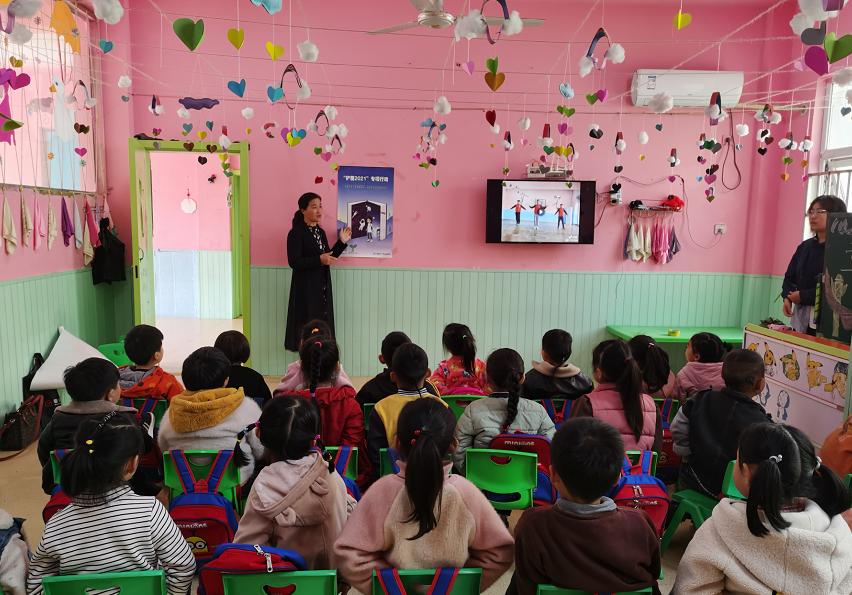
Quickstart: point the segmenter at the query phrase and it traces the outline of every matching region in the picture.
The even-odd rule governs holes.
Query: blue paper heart
[[[114,43],[107,40],[101,39],[99,42],[99,46],[104,54],[109,53],[114,47]]]
[[[267,89],[267,95],[270,101],[274,103],[283,99],[284,95],[284,91],[282,87],[276,87],[270,85]]]
[[[438,126],[439,130],[442,131],[446,128],[446,123],[443,123]]]
[[[299,129],[294,135],[300,138],[303,139],[306,137],[306,130],[304,129]]]
[[[210,120],[209,120],[205,122],[205,124],[208,130],[212,131],[213,130],[214,122]]]
[[[246,87],[246,83],[245,79],[241,79],[239,82],[231,80],[227,84],[227,88],[238,97],[242,98],[244,95]]]
[[[252,4],[256,6],[260,6],[264,8],[270,15],[274,14],[282,9],[282,0],[251,0]]]
[[[433,122],[432,118],[427,118],[427,119],[421,122],[420,125],[421,127],[425,127],[427,128],[432,126]]]
[[[192,130],[193,126],[192,123],[184,123],[182,126],[183,130],[187,133],[188,133]]]
[[[570,83],[564,82],[559,85],[559,90],[561,95],[567,99],[570,99],[574,97],[574,91]]]

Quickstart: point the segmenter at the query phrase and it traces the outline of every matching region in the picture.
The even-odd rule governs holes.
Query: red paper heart
[[[27,86],[30,84],[31,80],[29,75],[25,73],[21,73],[15,77],[10,78],[9,85],[12,89],[16,90]]]
[[[676,176],[668,176],[668,181],[672,183],[676,181]]]
[[[596,93],[599,102],[603,103],[607,98],[608,96],[608,91],[605,89],[599,89]]]
[[[490,126],[494,126],[494,125],[496,121],[496,111],[494,110],[488,110],[485,114],[486,120],[489,124]]]
[[[320,155],[323,160],[328,162],[331,158],[333,154],[329,152],[325,152]],[[419,158],[419,154],[417,154],[418,159]]]
[[[705,175],[704,180],[708,185],[712,184],[717,178],[718,177],[714,174],[707,174],[709,175]]]
[[[336,180],[333,178],[328,181],[332,184],[330,185],[336,186]]]
[[[323,177],[321,176],[316,176],[314,182],[315,180],[315,184],[319,184],[322,183],[323,179]]]
[[[84,157],[87,153],[87,149],[84,147],[78,147],[74,149],[74,152],[80,156],[80,157]]]

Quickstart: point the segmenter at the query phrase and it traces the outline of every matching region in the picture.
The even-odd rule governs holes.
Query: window
[[[12,66],[17,81],[0,85],[5,91],[0,102],[0,126],[8,117],[23,125],[15,130],[0,130],[0,182],[13,186],[30,186],[70,191],[97,192],[98,164],[95,153],[95,118],[96,104],[92,105],[93,83],[90,26],[90,17],[70,4],[60,0],[56,2],[45,2],[39,14],[31,19],[20,19],[32,32],[32,39],[23,46],[10,43],[2,55],[7,62],[1,66],[6,74]],[[73,31],[69,32],[71,44],[51,27],[52,17],[58,15],[73,18]],[[14,88],[25,81],[24,76],[31,78],[28,84]]]
[[[835,84],[830,84],[828,88],[828,95],[826,104],[828,108],[825,123],[825,129],[823,147],[824,151],[846,150],[852,156],[852,119],[849,114],[843,116],[840,111],[843,107],[847,106],[846,93],[849,88],[841,87]]]

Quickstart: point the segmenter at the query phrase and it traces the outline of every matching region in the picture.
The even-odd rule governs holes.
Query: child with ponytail
[[[487,394],[488,387],[485,375],[485,363],[476,357],[476,341],[468,326],[460,323],[450,323],[444,329],[442,339],[444,349],[450,353],[451,357],[440,362],[429,380],[436,388],[440,395],[465,394]]]
[[[524,363],[522,357],[514,349],[502,348],[493,352],[488,358],[486,364],[486,376],[492,391],[488,398],[476,400],[466,407],[457,424],[456,435],[458,446],[453,456],[457,469],[464,470],[465,462],[465,453],[468,448],[488,448],[493,438],[499,434],[512,433],[534,434],[552,438],[555,432],[554,423],[540,404],[521,397],[521,388],[524,381]]]
[[[414,569],[445,567],[479,567],[483,570],[481,588],[484,592],[512,565],[513,539],[492,506],[475,486],[459,475],[450,475],[452,451],[457,447],[454,437],[455,419],[451,411],[437,399],[421,398],[411,401],[403,407],[398,418],[395,445],[401,457],[399,474],[381,477],[364,496],[350,517],[334,547],[339,572],[348,583],[363,593],[369,593],[372,571],[388,567]]]
[[[32,559],[27,580],[27,594],[36,595],[43,593],[42,580],[45,576],[164,569],[169,595],[187,594],[191,586],[195,570],[194,556],[189,546],[163,506],[156,498],[136,495],[127,482],[133,476],[144,448],[143,432],[131,417],[114,410],[95,419],[87,419],[81,423],[75,436],[74,450],[67,454],[61,462],[61,486],[72,499],[71,504],[54,515],[45,526],[41,541]]]
[[[677,384],[676,377],[671,370],[668,353],[663,349],[649,335],[636,335],[628,343],[633,357],[636,361],[640,369],[643,383],[643,392],[653,397],[677,397]]]
[[[303,372],[301,362],[298,360],[288,365],[287,369],[279,384],[274,389],[273,396],[291,393],[297,390],[305,389],[308,385],[307,377]],[[310,340],[320,339],[324,337],[334,340],[334,335],[328,323],[320,319],[314,319],[307,322],[301,330],[299,348]],[[339,388],[345,386],[352,386],[352,383],[341,365],[334,379],[334,386]]]
[[[573,400],[593,390],[593,383],[579,368],[568,361],[572,354],[572,336],[566,331],[559,329],[553,329],[548,331],[543,335],[540,353],[543,361],[533,361],[531,370],[527,372],[523,385],[523,391],[525,396],[531,399],[566,399]]]
[[[741,433],[734,471],[734,483],[747,501],[724,499],[713,509],[713,515],[702,524],[689,544],[679,564],[673,593],[705,594],[724,592],[749,593],[817,593],[829,595],[852,594],[852,532],[839,513],[849,508],[849,494],[832,472],[820,465],[808,440],[795,429],[770,423],[753,424]]]
[[[651,397],[643,392],[643,384],[640,370],[628,346],[624,341],[616,339],[602,342],[593,351],[593,376],[598,385],[592,392],[577,399],[571,411],[571,417],[591,416],[603,420],[619,430],[626,450],[650,450],[659,451],[662,444],[662,429],[660,413]]]
[[[323,459],[319,437],[320,420],[315,407],[306,399],[293,396],[284,396],[272,400],[264,407],[256,430],[271,463],[261,470],[253,484],[234,541],[239,543],[267,545],[295,550],[303,556],[310,570],[333,568],[332,546],[342,529],[348,515],[348,507],[354,504],[341,477],[336,472],[333,464]]]
[[[677,375],[677,396],[682,399],[690,397],[698,392],[711,389],[721,389],[725,384],[722,375],[722,367],[724,358],[731,348],[716,335],[708,332],[701,332],[692,336],[687,344],[685,351],[686,363]]]

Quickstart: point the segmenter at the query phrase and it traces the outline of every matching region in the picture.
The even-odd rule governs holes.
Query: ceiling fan
[[[419,11],[416,20],[368,32],[370,34],[385,34],[404,30],[421,26],[436,29],[442,29],[454,25],[457,17],[450,13],[445,11],[443,7],[444,0],[410,0],[415,9]],[[538,26],[544,23],[543,19],[532,18],[522,18],[524,26]],[[485,22],[489,25],[502,25],[505,20],[501,17],[484,17]]]

